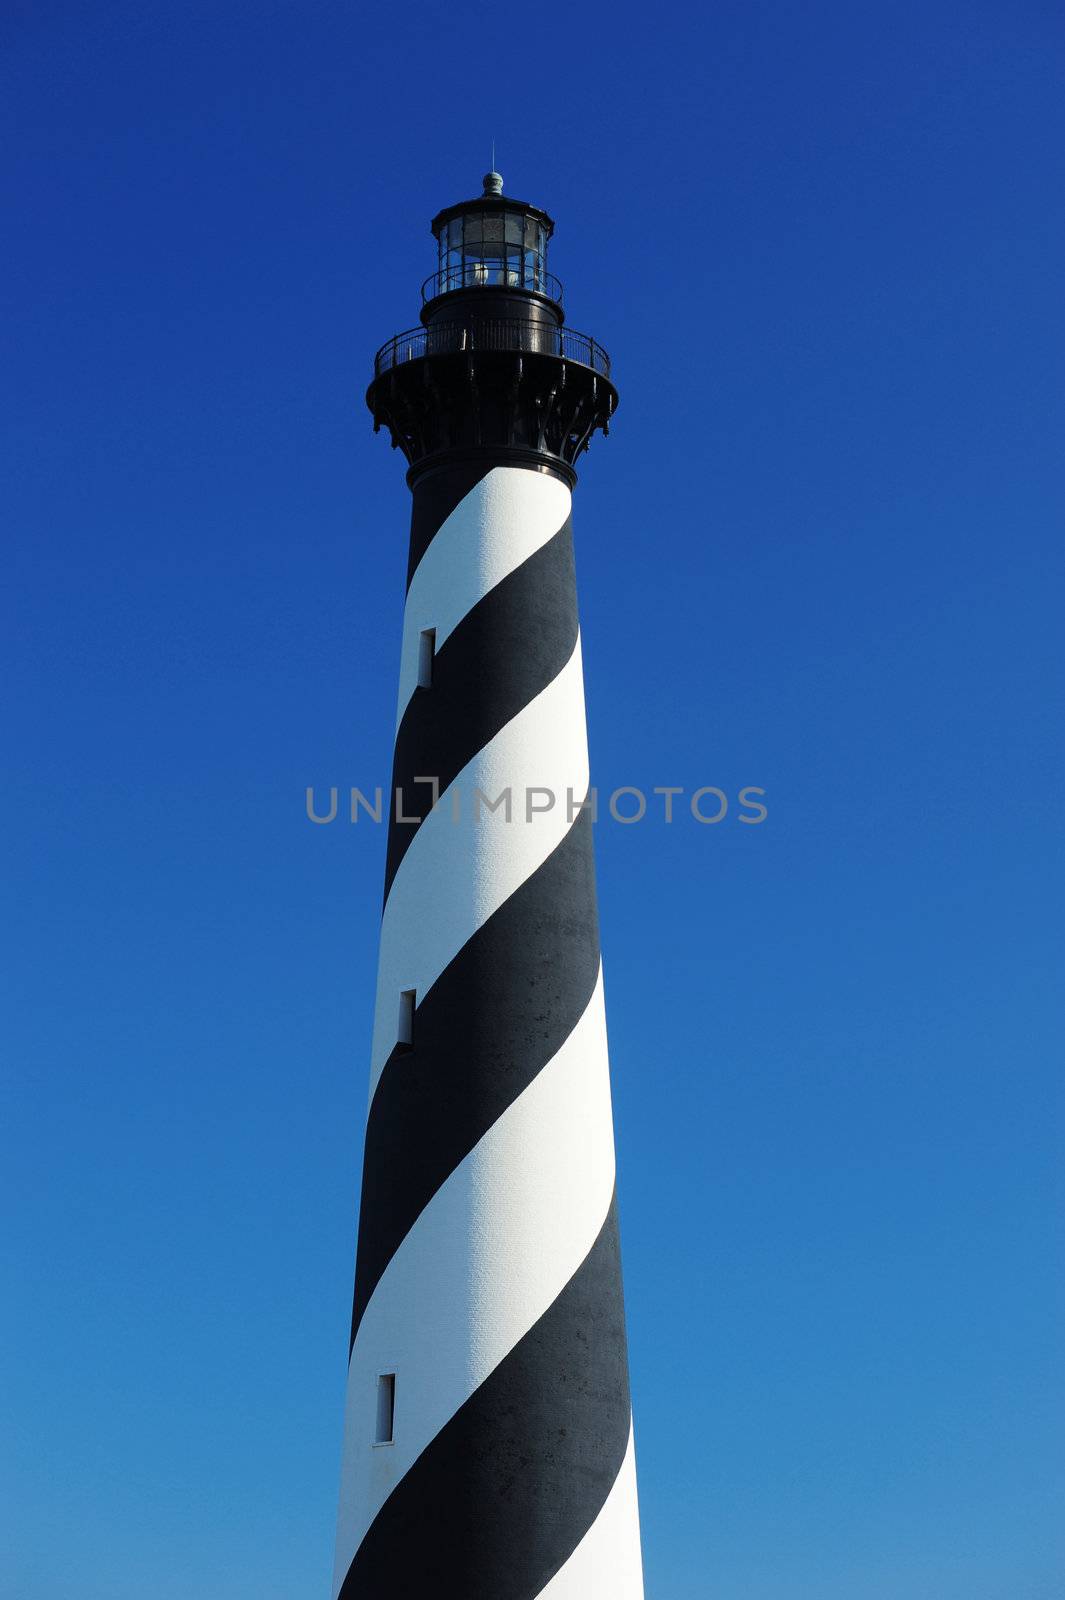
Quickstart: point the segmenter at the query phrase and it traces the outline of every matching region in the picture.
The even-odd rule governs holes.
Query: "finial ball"
[[[485,196],[494,195],[503,195],[503,178],[497,171],[491,171],[484,176],[483,183],[483,191]]]

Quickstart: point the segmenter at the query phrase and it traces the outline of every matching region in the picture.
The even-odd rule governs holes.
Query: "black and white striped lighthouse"
[[[576,463],[597,428],[606,431],[617,400],[605,351],[565,323],[560,285],[546,270],[552,219],[539,208],[505,197],[499,174],[488,174],[481,197],[442,210],[433,221],[439,264],[423,289],[422,324],[379,350],[367,404],[407,459],[413,506],[355,1287],[334,1585],[338,1600],[640,1600],[642,1575],[615,1193],[615,1165],[593,856],[583,682],[570,515]]]

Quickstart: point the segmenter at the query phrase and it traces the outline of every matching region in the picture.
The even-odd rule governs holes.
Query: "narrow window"
[[[397,1044],[407,1047],[413,1046],[414,1016],[416,1001],[416,991],[412,989],[401,991],[399,999],[399,1009],[397,1033]]]
[[[378,1374],[377,1385],[376,1422],[374,1443],[379,1445],[393,1443],[395,1400],[395,1373]]]
[[[436,628],[421,631],[419,644],[418,687],[427,688],[432,684],[433,669],[436,641]]]

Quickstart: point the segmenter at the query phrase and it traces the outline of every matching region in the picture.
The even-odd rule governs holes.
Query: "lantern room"
[[[442,210],[430,224],[438,245],[438,270],[423,284],[423,301],[458,291],[493,287],[534,293],[558,304],[561,300],[561,286],[547,271],[547,249],[554,222],[543,210],[502,195],[502,177],[493,171],[485,176],[483,196]]]

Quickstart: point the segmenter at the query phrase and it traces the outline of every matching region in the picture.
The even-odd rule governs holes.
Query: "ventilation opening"
[[[395,1399],[395,1374],[387,1373],[378,1375],[377,1384],[377,1404],[376,1413],[375,1444],[389,1444],[393,1442]]]
[[[416,1003],[416,991],[412,989],[401,991],[399,999],[399,1007],[397,1033],[397,1045],[409,1048],[413,1045],[414,1019]]]
[[[436,628],[421,631],[419,645],[418,686],[422,688],[431,687],[433,675],[433,667],[436,645]]]

